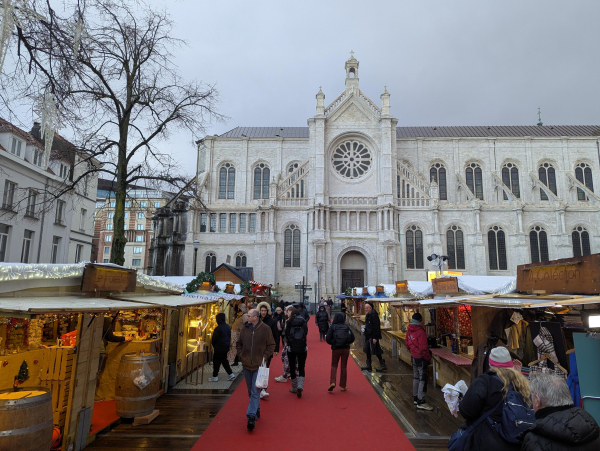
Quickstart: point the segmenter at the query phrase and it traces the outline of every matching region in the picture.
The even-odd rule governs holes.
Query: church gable
[[[362,98],[358,98],[353,92],[327,116],[327,122],[331,124],[342,124],[371,123],[377,123],[381,114],[379,108],[375,106],[372,102],[365,100],[367,97],[361,94]],[[369,108],[370,104],[377,109]]]

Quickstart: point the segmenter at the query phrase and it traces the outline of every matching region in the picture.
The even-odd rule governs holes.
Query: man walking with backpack
[[[413,383],[413,392],[414,404],[420,409],[430,411],[434,408],[426,403],[425,396],[427,391],[428,373],[427,367],[431,361],[431,354],[428,345],[426,333],[422,325],[422,315],[418,312],[416,312],[407,328],[405,344],[410,352],[414,376]]]
[[[347,362],[349,357],[350,345],[354,342],[355,338],[349,326],[345,324],[344,314],[338,312],[334,318],[333,324],[329,329],[326,336],[326,342],[331,345],[332,353],[332,357],[330,383],[328,390],[331,394],[336,385],[336,379],[338,363],[341,359],[340,384],[340,390],[343,392],[347,390]]]
[[[380,345],[380,340],[382,337],[380,325],[380,320],[377,311],[374,310],[372,303],[368,302],[365,305],[365,331],[364,329],[365,341],[364,351],[366,354],[366,367],[361,367],[361,370],[372,371],[372,355],[376,355],[379,360],[381,368],[376,371],[382,372],[387,371],[387,367],[385,361],[382,357],[382,349]]]

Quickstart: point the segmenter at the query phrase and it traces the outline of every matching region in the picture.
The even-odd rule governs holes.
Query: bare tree
[[[13,94],[0,96],[0,101],[7,102],[26,97],[35,102],[51,93],[58,109],[63,126],[71,132],[70,141],[87,156],[79,161],[81,168],[75,171],[68,189],[73,188],[90,174],[97,173],[116,182],[115,196],[114,237],[110,262],[123,264],[126,239],[124,230],[127,189],[131,185],[168,185],[181,189],[189,186],[190,177],[183,173],[177,160],[170,152],[160,150],[157,144],[167,139],[174,129],[188,129],[194,137],[205,134],[205,127],[212,121],[221,121],[225,118],[217,111],[218,93],[215,86],[196,81],[183,80],[174,64],[171,50],[186,43],[172,36],[173,24],[167,12],[153,9],[145,2],[133,0],[68,0],[60,4],[62,11],[73,11],[68,15],[61,15],[51,4],[51,0],[31,0],[27,5],[31,11],[26,19],[15,20],[12,69],[1,76],[2,89]]]

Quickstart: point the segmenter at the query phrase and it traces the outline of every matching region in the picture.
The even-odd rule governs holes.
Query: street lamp
[[[320,301],[320,277],[321,265],[317,265],[317,270],[318,274],[317,281],[317,291],[315,299],[315,315],[318,309],[318,307],[317,306]]]
[[[200,244],[198,239],[193,240],[194,254],[193,273],[194,277],[196,276],[197,260],[197,254],[199,247]]]

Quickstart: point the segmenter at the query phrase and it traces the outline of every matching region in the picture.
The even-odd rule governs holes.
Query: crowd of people
[[[501,346],[491,349],[489,356],[489,369],[473,380],[459,403],[459,412],[466,421],[447,443],[450,451],[542,450],[557,451],[583,451],[600,450],[600,428],[592,416],[582,408],[574,406],[568,386],[562,378],[544,373],[527,379],[515,365],[507,348]],[[264,302],[253,306],[247,313],[243,303],[231,330],[227,325],[223,314],[216,315],[218,326],[213,334],[214,366],[213,380],[218,380],[218,369],[222,364],[231,379],[235,378],[227,361],[241,362],[250,400],[246,414],[248,431],[252,431],[260,417],[260,400],[270,396],[265,388],[257,388],[256,381],[260,365],[270,366],[272,357],[280,354],[283,364],[283,373],[273,379],[280,383],[291,382],[290,392],[301,398],[304,390],[306,374],[305,369],[308,354],[307,337],[310,316],[304,305],[287,305],[282,302],[272,311],[271,306]],[[315,324],[319,331],[320,341],[325,340],[332,352],[329,393],[337,387],[338,366],[340,368],[339,387],[342,392],[347,391],[347,365],[351,345],[356,339],[346,321],[344,308],[332,318],[331,305],[323,298],[315,317]],[[406,346],[410,352],[413,371],[413,400],[417,409],[428,411],[434,410],[426,401],[428,369],[431,359],[422,315],[418,312],[413,315],[406,334]],[[372,355],[376,356],[381,366],[375,370],[383,372],[387,370],[380,342],[382,336],[379,317],[372,303],[365,304],[364,349],[367,359],[363,371],[372,371]],[[231,343],[235,346],[235,355],[227,355]]]

